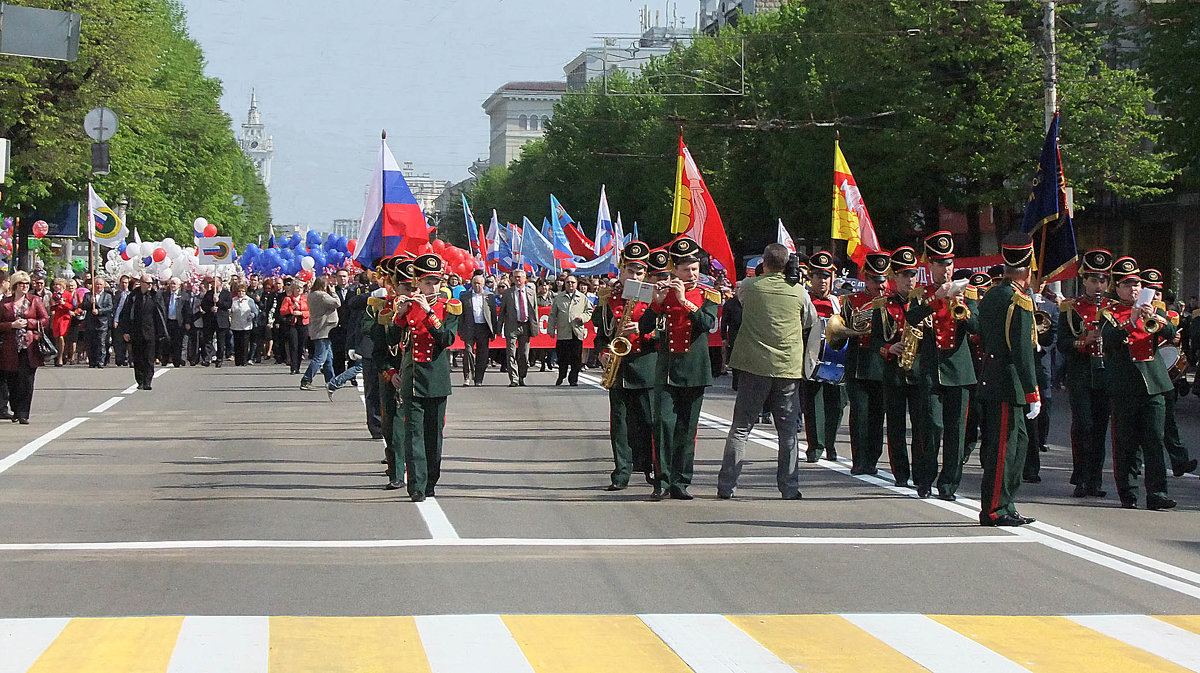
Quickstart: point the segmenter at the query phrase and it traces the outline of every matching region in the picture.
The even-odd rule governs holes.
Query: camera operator
[[[798,265],[793,266],[793,278],[788,278],[789,252],[781,244],[769,244],[763,252],[764,275],[744,280],[738,291],[743,310],[739,333],[730,357],[730,367],[738,372],[739,383],[731,427],[727,440],[718,481],[718,498],[727,499],[733,496],[744,461],[744,450],[748,436],[765,405],[772,415],[778,436],[777,485],[784,499],[800,499],[797,430],[799,410],[799,387],[803,372],[805,343],[803,336],[816,322],[816,310],[799,279]]]

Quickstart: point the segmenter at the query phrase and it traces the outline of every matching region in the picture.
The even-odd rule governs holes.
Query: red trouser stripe
[[[993,520],[998,518],[996,511],[996,506],[1000,499],[1005,470],[1009,413],[1009,404],[1001,402],[1000,429],[997,460],[995,468],[992,502],[992,507],[988,514]]]

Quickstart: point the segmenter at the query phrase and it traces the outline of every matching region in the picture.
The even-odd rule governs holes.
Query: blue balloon
[[[127,242],[123,241],[120,241],[117,250],[119,254],[124,252],[127,246]]]
[[[297,232],[292,235],[288,241],[288,247],[293,249],[297,247],[301,241],[301,235]]]

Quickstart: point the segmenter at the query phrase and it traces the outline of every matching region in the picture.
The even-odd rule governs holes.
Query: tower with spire
[[[273,155],[273,137],[265,134],[260,113],[258,109],[256,93],[252,89],[250,105],[246,122],[241,125],[242,132],[238,142],[241,149],[252,162],[264,185],[269,188],[271,176],[271,166]]]

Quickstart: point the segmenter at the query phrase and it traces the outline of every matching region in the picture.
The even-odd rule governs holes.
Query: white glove
[[[357,361],[362,359],[362,356],[357,353],[355,349],[349,349],[347,352],[349,359]]]
[[[379,288],[374,291],[372,291],[370,296],[374,298],[387,298],[387,292],[386,288]]]
[[[1031,420],[1036,418],[1039,414],[1043,404],[1039,401],[1034,401],[1029,406],[1029,410],[1026,415],[1026,418]]]

